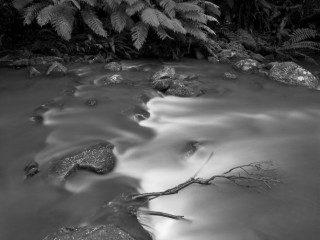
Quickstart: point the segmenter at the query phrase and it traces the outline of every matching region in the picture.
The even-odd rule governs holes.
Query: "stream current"
[[[157,62],[124,62],[125,66],[148,64],[152,72],[124,71],[123,76],[133,81],[135,86],[98,86],[93,83],[106,73],[100,65],[70,65],[72,74],[62,78],[26,78],[27,70],[1,70],[0,83],[0,240],[39,240],[63,226],[80,226],[90,222],[102,205],[123,193],[135,191],[146,192],[162,191],[184,182],[197,172],[212,152],[214,157],[199,171],[199,177],[207,177],[224,172],[235,166],[262,161],[272,161],[281,182],[270,189],[252,189],[237,186],[226,180],[215,181],[211,186],[192,185],[178,194],[159,198],[150,202],[150,210],[185,216],[186,220],[176,220],[155,216],[141,218],[142,222],[152,234],[155,240],[282,240],[319,239],[320,233],[320,96],[319,91],[300,87],[284,86],[258,75],[248,75],[238,74],[238,80],[228,80],[223,77],[224,72],[234,72],[229,65],[213,65],[204,61],[185,60],[177,62],[164,62],[174,67],[178,73],[199,75],[199,79],[207,88],[205,95],[195,98],[162,97],[150,90],[145,80],[163,65]],[[40,178],[24,179],[23,167],[34,159],[41,166],[52,159],[83,146],[93,141],[109,141],[115,145],[114,152],[118,159],[116,169],[108,175],[99,175],[81,170],[69,178],[63,188],[54,186]],[[37,106],[52,100],[56,103],[44,115],[44,125],[34,123],[29,120]],[[145,108],[150,114],[150,118],[139,122],[134,121],[124,112],[135,107]],[[185,144],[191,141],[201,142],[200,148],[191,156],[185,158],[183,151]],[[75,96],[67,96],[63,90],[72,85],[76,86]],[[145,104],[137,97],[143,93],[154,97]],[[85,106],[85,101],[94,97],[99,103],[93,107]]]

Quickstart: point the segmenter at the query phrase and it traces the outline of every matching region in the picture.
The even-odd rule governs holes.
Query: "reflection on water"
[[[320,128],[319,92],[307,89],[283,86],[258,76],[240,75],[237,81],[223,80],[223,72],[231,70],[228,66],[189,61],[174,63],[178,72],[198,74],[202,82],[208,87],[207,94],[198,98],[157,97],[148,102],[146,107],[151,114],[150,118],[138,124],[123,112],[126,108],[142,105],[137,96],[143,92],[150,94],[148,88],[140,82],[151,74],[147,72],[124,72],[137,86],[103,87],[94,85],[94,80],[102,76],[103,72],[98,66],[74,67],[73,72],[81,83],[74,97],[61,96],[62,89],[75,79],[42,79],[30,86],[23,77],[24,72],[4,72],[5,79],[16,80],[14,86],[5,80],[0,80],[10,88],[1,92],[0,106],[3,116],[1,120],[0,203],[0,240],[30,240],[41,239],[61,226],[80,225],[88,222],[104,203],[123,193],[138,189],[142,192],[161,191],[177,185],[194,175],[213,151],[214,155],[199,174],[202,178],[221,173],[235,166],[258,161],[273,160],[282,183],[270,190],[253,191],[219,179],[213,186],[192,186],[176,195],[162,197],[150,202],[150,210],[186,216],[186,221],[178,221],[155,216],[142,219],[152,229],[155,240],[196,240],[218,239],[224,240],[317,239],[320,234],[320,188],[319,184]],[[98,139],[115,143],[115,153],[119,160],[114,172],[105,177],[82,171],[71,177],[62,189],[52,186],[39,177],[24,182],[22,169],[32,158],[43,166],[51,159]],[[34,125],[28,121],[33,108],[59,96],[65,99],[64,108],[48,110],[44,115],[44,126]],[[182,148],[189,141],[199,141],[201,145],[197,152],[187,159],[183,157]],[[93,108],[85,105],[85,101],[93,97],[98,100],[98,105]],[[160,68],[156,63],[151,68]]]

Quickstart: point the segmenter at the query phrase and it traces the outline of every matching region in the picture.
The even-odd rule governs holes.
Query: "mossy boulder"
[[[318,81],[316,77],[310,72],[297,64],[293,62],[282,62],[280,63],[273,63],[269,73],[269,78],[275,81],[277,81],[285,84],[292,85],[305,86],[313,89],[317,88],[318,84]]]
[[[253,59],[244,59],[237,62],[233,65],[233,68],[238,71],[244,73],[254,73],[259,71],[257,70],[261,68],[264,66],[257,61]]]
[[[121,64],[117,62],[109,62],[111,63],[107,63],[104,67],[105,70],[110,71],[121,71],[122,69],[122,64]]]

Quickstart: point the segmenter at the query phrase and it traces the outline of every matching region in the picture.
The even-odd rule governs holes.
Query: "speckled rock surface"
[[[259,70],[262,66],[259,62],[253,59],[244,59],[235,63],[233,66],[234,69],[240,72],[247,73],[251,73],[258,72],[258,68]]]
[[[114,85],[122,83],[124,83],[125,80],[124,79],[121,75],[117,74],[112,74],[114,75],[107,75],[101,78],[94,81],[95,84],[101,86],[105,86]]]
[[[164,66],[163,69],[160,70],[156,72],[151,76],[151,80],[154,81],[161,79],[170,78],[174,78],[176,74],[175,69],[169,66]]]
[[[318,80],[317,79],[312,73],[293,62],[284,62],[280,63],[274,63],[270,70],[269,77],[270,79],[286,84],[291,85],[306,86],[310,88],[315,89],[316,88],[318,84]]]
[[[42,240],[135,240],[131,235],[118,227],[112,224],[107,224],[109,225],[104,225],[90,226],[80,227],[62,228],[57,231],[57,232],[46,237]]]
[[[46,73],[47,76],[61,76],[66,74],[67,72],[67,68],[62,64],[58,62],[53,62],[50,66]]]
[[[104,174],[109,172],[113,170],[115,166],[116,162],[116,158],[113,152],[114,146],[110,143],[106,142],[104,143],[99,143],[92,146],[86,148],[82,150],[68,155],[62,158],[56,159],[51,161],[48,171],[48,175],[50,179],[54,179],[60,181],[64,180],[71,174],[76,171],[80,169],[87,170],[100,174]]]
[[[225,74],[224,72],[224,77],[227,79],[237,79],[237,76],[234,74],[227,72]]]
[[[109,62],[111,63],[107,63],[104,67],[105,70],[112,71],[121,71],[122,69],[122,65],[120,63],[114,62]]]

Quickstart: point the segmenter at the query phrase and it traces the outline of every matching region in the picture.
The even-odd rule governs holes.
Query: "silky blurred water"
[[[199,74],[199,79],[207,88],[205,96],[195,98],[161,97],[150,90],[145,81],[152,73],[128,71],[122,74],[136,85],[103,87],[93,83],[106,73],[100,65],[86,65],[71,66],[73,75],[60,79],[42,78],[33,80],[25,78],[27,70],[1,70],[0,92],[1,126],[0,143],[0,240],[40,240],[60,227],[82,225],[90,222],[102,205],[117,196],[132,191],[149,192],[165,190],[191,178],[213,151],[213,158],[200,170],[199,177],[206,177],[223,172],[235,166],[260,161],[272,161],[281,182],[270,189],[262,188],[257,190],[240,187],[222,179],[209,186],[192,186],[175,195],[158,198],[150,202],[150,209],[185,216],[186,220],[179,221],[160,217],[151,217],[144,221],[150,228],[156,240],[205,240],[212,239],[221,240],[318,239],[320,234],[320,160],[320,91],[282,85],[258,75],[238,75],[238,80],[228,80],[223,77],[224,72],[234,72],[229,65],[213,65],[204,61],[184,60],[177,62],[166,62],[161,64],[173,65],[179,74]],[[23,167],[32,160],[39,162],[41,168],[52,159],[85,145],[93,141],[108,141],[114,144],[118,162],[114,172],[104,176],[82,171],[71,176],[63,187],[53,186],[42,178],[24,180]],[[44,125],[36,125],[29,120],[35,108],[50,100],[62,103],[63,107],[51,109],[44,114]],[[150,112],[150,118],[139,123],[131,119],[125,112],[132,107],[139,107]],[[186,159],[182,150],[189,141],[199,141],[201,145],[197,152]],[[124,65],[149,64],[153,72],[162,66],[159,62],[128,62]],[[75,96],[66,96],[62,90],[71,85],[76,85]],[[146,104],[138,99],[142,93],[155,97]],[[84,104],[90,97],[98,100],[97,106],[89,107]]]

